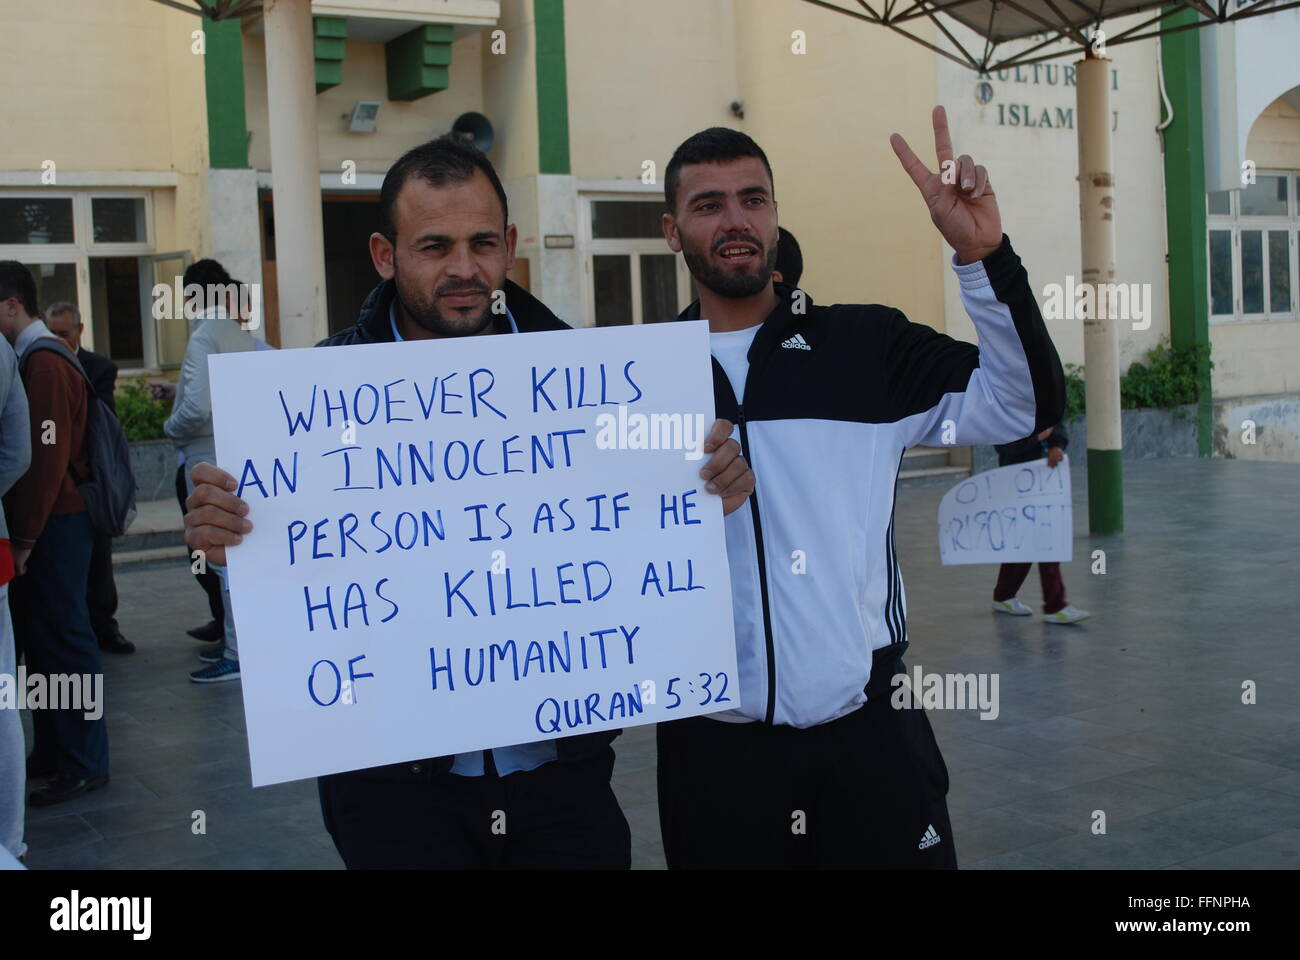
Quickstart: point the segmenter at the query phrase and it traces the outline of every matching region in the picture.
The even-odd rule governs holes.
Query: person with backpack
[[[136,645],[123,636],[116,618],[119,602],[113,571],[111,534],[96,532],[87,592],[93,628],[102,650],[116,654],[135,653]],[[96,395],[116,417],[115,391],[118,374],[117,365],[106,356],[85,349],[81,343],[84,327],[79,308],[73,303],[62,301],[46,306],[45,323],[52,333],[66,344],[75,355],[90,380]]]
[[[24,649],[30,674],[88,676],[102,675],[101,654],[91,623],[85,592],[96,529],[77,478],[91,478],[90,422],[93,404],[99,404],[74,357],[39,318],[34,280],[26,267],[13,260],[0,262],[0,330],[15,349],[28,400],[31,436],[31,467],[12,487],[5,502],[15,573],[10,596],[15,636]],[[35,746],[27,764],[28,780],[49,779],[28,798],[32,806],[60,803],[109,784],[109,745],[103,709],[33,709]]]
[[[164,431],[183,455],[187,493],[194,489],[190,474],[194,464],[216,460],[208,363],[208,357],[214,354],[251,351],[256,349],[255,340],[239,311],[239,287],[220,263],[212,259],[201,259],[186,269],[182,279],[187,293],[186,311],[199,313],[198,323],[188,341],[171,414],[164,425]],[[210,664],[189,674],[191,682],[207,684],[240,680],[236,629],[230,606],[229,586],[225,565],[206,564],[216,574],[221,584],[224,646],[199,655]],[[190,290],[202,290],[202,295],[189,300]]]

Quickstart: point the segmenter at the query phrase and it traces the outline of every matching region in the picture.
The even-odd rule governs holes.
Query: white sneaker
[[[1089,612],[1076,608],[1071,605],[1067,606],[1052,614],[1046,614],[1044,618],[1046,622],[1061,624],[1071,624],[1076,623],[1090,616]]]
[[[995,611],[1016,616],[1030,616],[1032,612],[1031,608],[1015,597],[1005,601],[993,601],[993,608]]]

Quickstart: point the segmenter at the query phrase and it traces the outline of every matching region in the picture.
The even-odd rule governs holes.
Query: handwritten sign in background
[[[1067,455],[1055,468],[1049,467],[1046,459],[994,469],[966,479],[949,490],[941,500],[938,513],[939,544],[942,564],[950,565],[982,563],[1071,561],[1073,543],[1069,462]]]
[[[740,705],[720,498],[703,490],[699,446],[714,414],[706,324],[695,322],[213,356],[210,362],[218,464],[238,479],[255,529],[228,557],[254,785],[715,712]],[[658,441],[640,417],[659,414],[663,442],[694,440],[696,449],[638,449]],[[689,433],[668,433],[672,414]]]

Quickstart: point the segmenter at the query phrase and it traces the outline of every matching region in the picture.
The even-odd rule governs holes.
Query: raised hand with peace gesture
[[[957,255],[959,263],[968,264],[984,258],[995,251],[1001,244],[1002,230],[996,199],[984,167],[975,164],[971,157],[964,154],[954,160],[945,109],[937,105],[931,113],[939,172],[932,172],[915,154],[901,135],[894,133],[890,139],[894,151],[926,202],[933,222]]]

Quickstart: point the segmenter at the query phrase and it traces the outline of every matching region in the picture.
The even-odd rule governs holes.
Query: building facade
[[[651,322],[674,317],[692,298],[690,275],[661,239],[662,173],[676,144],[702,127],[731,125],[755,137],[772,160],[781,221],[801,239],[806,265],[803,285],[818,302],[886,302],[953,336],[972,338],[940,238],[888,144],[890,132],[902,132],[924,157],[932,156],[928,113],[935,102],[947,105],[955,144],[990,169],[1007,227],[1040,293],[1064,361],[1083,363],[1082,322],[1047,311],[1053,285],[1065,289],[1081,272],[1073,67],[1069,58],[979,76],[903,38],[798,0],[365,0],[276,0],[263,15],[214,22],[150,0],[0,0],[14,55],[0,64],[0,82],[23,91],[6,114],[15,131],[0,144],[0,254],[33,265],[43,304],[61,298],[81,304],[91,344],[127,370],[165,372],[180,363],[185,322],[158,310],[152,292],[200,256],[216,256],[238,278],[263,287],[263,336],[276,345],[303,346],[350,323],[376,279],[367,250],[383,174],[403,151],[460,123],[478,134],[505,183],[520,240],[515,277],[575,326]],[[1300,10],[1111,49],[1117,278],[1141,298],[1119,341],[1123,367],[1163,340],[1210,342],[1215,365],[1203,407],[1203,451],[1223,455],[1299,459],[1300,237],[1300,60],[1279,53],[1300,46]],[[310,154],[314,182],[303,184],[305,166],[283,159]],[[1224,180],[1252,160],[1252,182]],[[1266,442],[1241,443],[1247,419]]]

